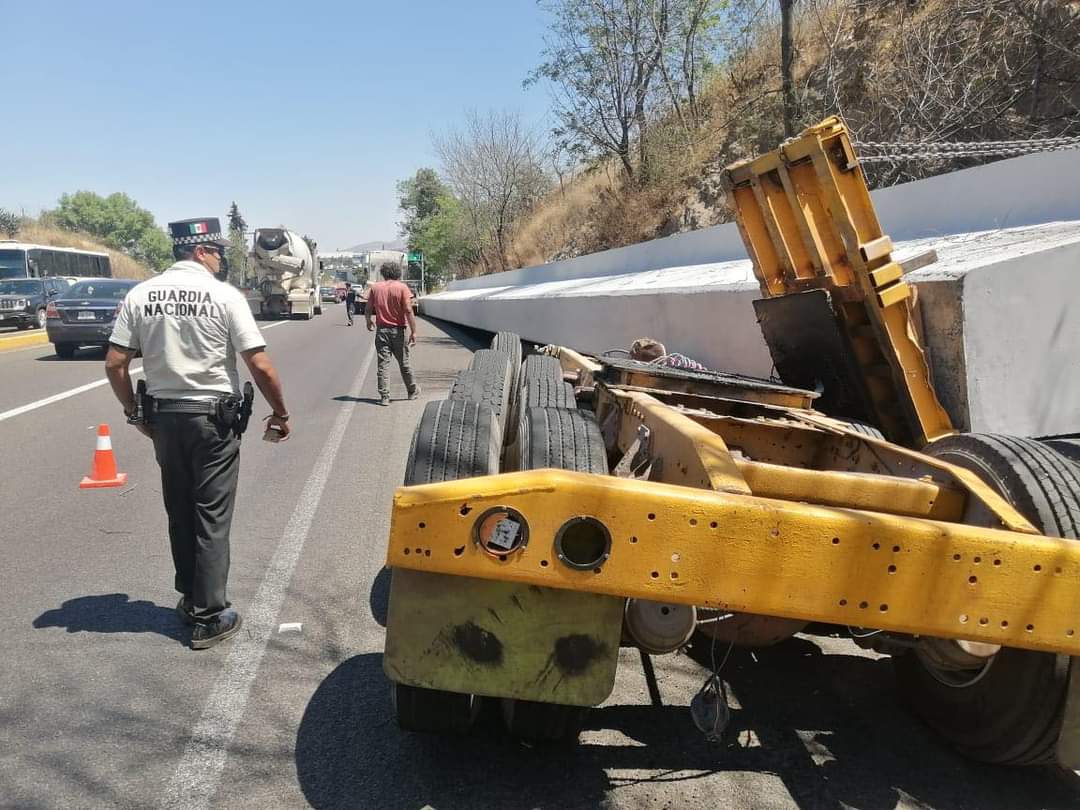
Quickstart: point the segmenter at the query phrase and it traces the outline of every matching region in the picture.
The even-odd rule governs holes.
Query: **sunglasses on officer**
[[[225,254],[225,248],[221,246],[213,244],[203,244],[198,246],[209,252],[213,253],[220,258],[224,258]]]

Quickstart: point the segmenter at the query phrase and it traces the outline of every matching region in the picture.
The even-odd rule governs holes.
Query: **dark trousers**
[[[391,358],[396,359],[400,369],[403,380],[408,392],[412,394],[415,389],[415,384],[409,361],[409,348],[406,342],[404,327],[390,327],[378,326],[376,330],[375,345],[377,356],[377,383],[380,396],[384,398],[389,398],[389,385],[388,376]]]
[[[347,322],[351,325],[354,321],[354,315],[355,301],[347,298],[346,301],[346,306],[345,308],[347,316]]]
[[[155,453],[161,472],[162,488],[168,519],[170,541],[175,570],[175,589],[192,600],[197,619],[210,620],[227,607],[226,588],[230,558],[229,538],[239,470],[240,441],[231,430],[218,427],[208,415],[164,413],[156,415],[153,430]]]

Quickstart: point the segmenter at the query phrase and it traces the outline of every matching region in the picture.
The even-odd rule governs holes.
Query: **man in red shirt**
[[[377,379],[381,406],[390,406],[388,375],[391,357],[396,357],[410,401],[419,397],[420,387],[415,384],[409,362],[409,347],[416,344],[416,326],[411,304],[412,294],[407,285],[400,281],[402,268],[392,263],[384,263],[379,270],[384,280],[373,285],[369,292],[365,314],[367,329],[376,332],[375,341],[377,356]],[[406,324],[410,330],[407,341],[405,335]]]

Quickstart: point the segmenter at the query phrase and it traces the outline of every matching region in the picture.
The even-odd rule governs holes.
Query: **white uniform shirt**
[[[222,393],[240,393],[235,354],[266,346],[246,300],[236,288],[217,280],[201,265],[192,261],[179,261],[159,275],[137,285],[128,293],[115,323],[109,342],[133,350],[141,350],[148,395],[163,399],[204,398]]]

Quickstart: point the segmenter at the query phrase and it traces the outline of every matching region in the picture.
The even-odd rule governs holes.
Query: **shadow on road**
[[[64,628],[69,633],[89,632],[94,633],[155,633],[186,644],[188,633],[173,608],[162,607],[145,600],[130,601],[127,594],[115,593],[75,598],[65,601],[61,607],[47,611],[33,621],[33,628],[40,629],[54,627]]]
[[[857,655],[825,654],[813,642],[798,638],[766,650],[734,651],[723,673],[738,701],[722,743],[710,745],[692,726],[686,706],[612,705],[593,710],[579,746],[528,747],[508,737],[501,727],[494,702],[489,701],[476,728],[467,737],[445,738],[399,732],[395,724],[379,653],[359,655],[344,661],[319,685],[306,708],[297,735],[295,752],[298,780],[306,800],[315,808],[376,807],[390,810],[431,806],[444,810],[471,810],[478,807],[521,808],[593,808],[645,798],[641,790],[673,807],[710,807],[739,793],[738,806],[892,810],[898,806],[954,810],[1028,807],[1069,808],[1080,806],[1080,782],[1074,774],[1051,768],[1001,769],[967,762],[943,746],[896,704],[890,662]]]

